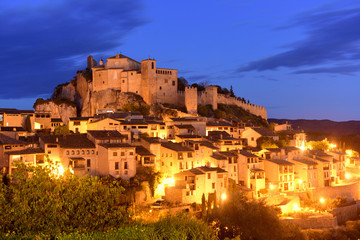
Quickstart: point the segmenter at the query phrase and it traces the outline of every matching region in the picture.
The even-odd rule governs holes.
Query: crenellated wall
[[[188,113],[192,113],[197,112],[197,105],[212,105],[213,109],[217,109],[218,103],[230,105],[235,105],[240,107],[246,110],[255,115],[260,116],[265,119],[267,119],[267,112],[265,107],[249,103],[244,102],[234,97],[231,97],[227,95],[217,93],[217,87],[210,86],[206,87],[205,91],[197,92],[197,88],[191,87],[187,87],[185,91],[185,97],[182,96],[183,92],[178,92],[179,96],[178,97],[178,104],[183,106],[183,102],[179,99],[185,99],[184,103],[188,111]]]

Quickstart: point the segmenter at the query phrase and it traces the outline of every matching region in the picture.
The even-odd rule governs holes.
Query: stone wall
[[[346,197],[350,200],[354,200],[360,199],[360,191],[359,193],[360,187],[360,182],[356,182],[351,184],[338,186],[326,187],[311,189],[308,190],[313,200],[318,200],[321,198],[329,199],[333,199],[337,197]]]
[[[343,224],[347,221],[349,220],[353,220],[357,219],[358,215],[358,209],[360,206],[359,202],[356,202],[358,203],[352,205],[338,208],[333,210],[332,213],[333,215],[337,217],[337,222],[339,225]]]
[[[327,215],[329,216],[315,216],[303,219],[301,218],[289,218],[283,219],[281,220],[298,226],[303,229],[308,229],[313,228],[311,229],[322,228],[333,228],[337,227],[337,218],[331,215]]]

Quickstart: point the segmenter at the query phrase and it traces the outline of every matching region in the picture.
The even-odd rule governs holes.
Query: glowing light
[[[293,210],[295,211],[299,211],[300,209],[301,208],[297,205],[299,204],[293,204]]]
[[[322,203],[325,203],[325,199],[324,198],[320,198],[319,202],[320,200],[320,203],[324,204]]]
[[[335,144],[330,144],[330,148],[333,149],[337,147],[337,145]]]
[[[349,149],[350,150],[346,150],[346,154],[350,157],[354,156],[353,155],[353,151]]]
[[[300,149],[303,151],[306,150],[305,146],[303,145],[301,147],[300,145]]]
[[[226,200],[227,196],[224,192],[221,196],[222,201],[223,200]]]
[[[149,211],[151,214],[152,210],[152,209],[150,209]]]
[[[175,181],[174,178],[168,178],[164,179],[163,183],[164,185],[173,186],[175,185]]]
[[[351,174],[350,173],[346,173],[345,176],[346,179],[350,179],[351,178]]]
[[[302,178],[301,180],[300,178],[298,181],[299,184],[302,184],[303,182]]]
[[[274,189],[274,185],[270,184],[269,187],[272,191]]]
[[[64,169],[62,165],[61,165],[59,166],[58,167],[58,172],[60,176],[61,174],[61,177],[64,173]]]

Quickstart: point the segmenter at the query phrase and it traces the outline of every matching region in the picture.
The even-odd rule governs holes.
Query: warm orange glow
[[[303,151],[306,150],[305,146],[303,145],[301,147],[300,145],[300,149]]]
[[[295,211],[299,211],[300,210],[300,206],[299,208],[298,204],[294,204],[293,207],[294,212]]]
[[[304,182],[302,181],[304,180],[300,179],[298,180],[299,184],[302,184]]]
[[[272,191],[274,189],[274,185],[270,184],[269,187]]]
[[[175,181],[174,178],[168,178],[164,179],[164,180],[162,184],[170,186],[174,186],[175,185]]]
[[[226,200],[227,196],[224,192],[221,196],[221,198],[223,201]]]
[[[354,153],[353,152],[351,149],[347,149],[349,150],[346,150],[346,155],[347,153],[348,157],[352,157]]]
[[[330,148],[333,149],[337,147],[337,145],[335,144],[330,144]]]
[[[345,176],[346,179],[350,179],[351,178],[351,174],[350,173],[346,173]]]
[[[320,200],[320,203],[324,204],[322,203],[325,203],[325,199],[324,198],[320,198],[319,202]]]

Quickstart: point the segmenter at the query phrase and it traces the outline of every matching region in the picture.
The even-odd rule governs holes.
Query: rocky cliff
[[[63,121],[67,122],[69,117],[84,116],[92,116],[96,113],[96,109],[109,108],[116,110],[121,110],[125,107],[131,111],[140,111],[144,110],[148,111],[147,105],[139,95],[132,93],[125,93],[118,90],[111,89],[95,92],[92,91],[92,86],[91,71],[87,69],[82,71],[78,71],[76,77],[70,82],[58,85],[55,89],[51,99],[44,100],[39,98],[34,105],[34,108],[38,111],[52,112],[52,117],[62,117]]]

